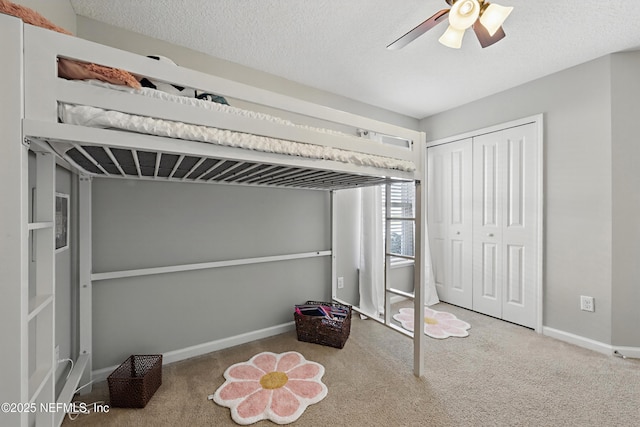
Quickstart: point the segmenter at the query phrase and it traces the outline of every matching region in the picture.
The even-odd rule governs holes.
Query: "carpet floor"
[[[354,316],[350,338],[342,350],[297,341],[295,331],[163,366],[163,385],[144,409],[111,408],[108,413],[92,413],[73,420],[65,419],[63,426],[217,426],[234,425],[228,410],[207,399],[224,381],[223,373],[228,366],[246,360],[263,351],[278,353],[296,351],[325,367],[324,381],[329,393],[323,401],[309,407],[293,426],[335,425],[366,426],[623,426],[640,425],[640,361],[609,356],[581,348],[538,334],[531,330],[453,306],[441,303],[432,308],[451,313],[472,325],[469,337],[441,340],[426,338],[426,374],[419,379],[412,374],[412,341],[407,337],[375,322]],[[91,393],[77,398],[85,402],[108,401],[108,388],[105,381],[95,385]],[[270,421],[259,421],[255,426],[274,426]]]

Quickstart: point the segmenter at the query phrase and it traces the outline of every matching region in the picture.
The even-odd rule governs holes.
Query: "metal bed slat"
[[[261,175],[251,180],[246,182],[251,182],[258,181],[263,183],[281,178],[281,177],[289,175],[293,171],[299,170],[298,168],[281,166],[278,170],[268,174]]]
[[[312,171],[312,172],[295,178],[295,182],[303,183],[304,182],[314,183],[321,182],[325,182],[330,177],[335,176],[335,172],[329,171]],[[275,185],[282,180],[277,180],[271,183]],[[285,178],[284,181],[289,180],[289,178]]]
[[[139,160],[137,152],[137,150],[131,150],[131,152],[133,156],[134,162],[136,169],[138,177],[142,177]]]
[[[157,178],[158,171],[162,156],[162,153],[157,153],[156,158],[156,160],[154,170],[154,178]]]
[[[226,175],[230,172],[245,164],[244,162],[237,162],[236,164],[224,170],[209,178],[207,181],[218,181],[218,177],[219,178]]]
[[[237,175],[237,176],[232,177],[235,179],[228,180],[227,178],[222,178],[223,181],[228,182],[235,182],[236,180],[248,175],[253,172],[253,173],[257,173],[256,169],[264,165],[257,163],[253,163],[248,167]]]
[[[231,168],[217,178],[217,182],[226,182],[229,178],[233,178],[238,175],[242,174],[246,170],[251,169],[255,167],[255,163],[249,162],[240,162],[240,165],[236,168]]]
[[[173,178],[173,177],[179,166],[185,157],[185,155],[180,155],[180,156],[176,162],[169,176],[168,177],[169,179]]]
[[[223,174],[228,170],[238,163],[238,162],[234,160],[230,160],[226,159],[228,160],[223,160],[222,164],[208,173],[202,177],[202,181],[209,182],[215,182],[217,177]]]
[[[111,174],[107,172],[93,156],[86,151],[83,147],[78,144],[73,144],[74,148],[84,156],[90,162],[100,170],[104,174],[107,176],[111,176]]]
[[[329,189],[354,187],[368,185],[385,183],[388,179],[379,177],[341,176],[337,176],[334,178],[326,178],[323,180],[303,180],[292,183],[291,185],[295,187],[303,187],[311,185]]]
[[[276,185],[275,183],[286,181],[289,176],[299,171],[299,169],[291,168],[287,168],[280,173],[271,177],[266,177],[258,182],[263,185]]]
[[[370,182],[378,179],[382,182],[386,182],[386,178],[366,178],[358,176],[337,176],[335,180],[332,181],[333,184],[338,185],[357,185],[363,183]]]
[[[205,171],[194,178],[196,180],[198,180],[205,176],[214,170],[225,162],[225,160],[217,160],[213,165],[205,170]]]
[[[311,171],[302,169],[291,169],[286,173],[274,178],[267,181],[265,181],[265,183],[269,182],[277,182],[283,180],[294,178],[298,177],[298,178],[303,176],[317,172],[318,171]]]
[[[302,188],[306,186],[311,186],[323,188],[330,188],[350,186],[358,186],[357,184],[348,181],[333,179],[329,180],[321,180],[309,181],[297,183],[292,183],[291,185],[296,187],[300,187]],[[362,182],[358,182],[359,185]]]
[[[237,183],[244,183],[251,178],[262,173],[270,173],[280,168],[280,166],[274,165],[257,164],[257,170],[244,176],[238,177],[232,181],[228,182]]]
[[[311,175],[311,177],[317,177],[335,173],[331,171],[316,170],[296,169],[294,174],[289,174],[271,179],[264,183],[276,185],[280,182],[285,181],[290,181],[291,179],[300,180],[309,179]]]
[[[330,187],[338,183],[337,178],[334,174],[322,175],[316,175],[317,176],[312,176],[304,178],[287,181],[280,183],[275,183],[272,185],[287,185],[297,187],[302,187],[311,185],[315,186]]]
[[[200,165],[204,163],[207,159],[206,157],[201,157],[200,160],[195,163],[185,174],[182,178],[183,181],[190,177],[190,176]]]
[[[105,151],[109,157],[115,165],[123,177],[127,175],[126,174],[122,168],[120,164],[109,147],[103,147]]]
[[[69,163],[69,164],[75,168],[80,171],[85,171],[83,172],[89,175],[94,175],[94,173],[89,172],[84,168],[76,162],[76,160],[71,157],[68,152],[62,154],[63,159]]]
[[[251,178],[253,179],[243,180],[239,182],[246,183],[252,183],[266,179],[270,176],[275,176],[276,174],[285,173],[290,169],[282,166],[278,166],[277,168],[263,175],[259,175],[256,177]]]

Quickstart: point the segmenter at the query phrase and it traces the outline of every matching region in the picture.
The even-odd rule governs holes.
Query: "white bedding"
[[[204,142],[265,152],[336,161],[357,165],[405,171],[415,171],[415,165],[411,162],[386,157],[355,152],[329,147],[278,139],[209,127],[128,114],[87,106],[60,104],[59,109],[60,118],[63,123],[91,127],[118,129],[165,137]],[[197,99],[178,96],[147,88],[137,90],[104,84],[99,82],[90,82],[94,84],[131,92],[168,101],[197,106],[202,108],[274,122],[285,125],[299,127],[326,134],[346,135],[337,131],[294,124],[287,120],[266,114],[245,110],[235,107]]]

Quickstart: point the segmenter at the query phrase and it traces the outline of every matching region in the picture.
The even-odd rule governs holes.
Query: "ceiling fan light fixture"
[[[458,29],[450,25],[445,32],[439,39],[439,42],[445,46],[452,48],[457,49],[461,48],[462,44],[463,37],[466,29]]]
[[[495,4],[489,4],[487,8],[483,12],[479,19],[481,24],[486,28],[490,36],[493,36],[496,32],[502,25],[512,11],[514,7],[506,7]]]
[[[513,7],[506,7],[490,3],[489,0],[445,0],[450,7],[449,9],[442,9],[387,46],[387,49],[399,49],[416,39],[446,19],[450,22],[445,33],[439,38],[439,42],[445,46],[457,49],[461,47],[465,31],[472,27],[476,37],[482,48],[491,46],[504,38],[505,34],[502,25],[513,9]]]
[[[458,0],[452,5],[449,15],[449,22],[451,26],[459,30],[464,30],[471,27],[478,18],[480,14],[480,5],[478,0]]]

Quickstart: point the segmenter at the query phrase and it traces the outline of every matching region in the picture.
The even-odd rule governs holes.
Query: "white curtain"
[[[423,227],[425,227],[425,239],[424,252],[422,255],[422,272],[425,283],[424,305],[428,306],[436,304],[440,302],[435,284],[435,279],[432,266],[428,230],[427,226],[426,215],[423,214],[424,219],[423,223]]]
[[[382,192],[380,186],[360,188],[361,197],[359,289],[360,295],[360,309],[372,317],[381,317],[384,313],[384,252],[383,229],[384,224],[382,216],[383,208]],[[422,255],[422,272],[425,282],[424,304],[429,306],[439,302],[432,268],[428,234],[429,230],[425,229],[424,253]],[[426,228],[426,219],[422,225]]]
[[[360,310],[372,317],[380,317],[384,312],[384,268],[382,204],[380,186],[373,186],[360,189],[361,195],[360,244],[359,286],[360,296]]]

